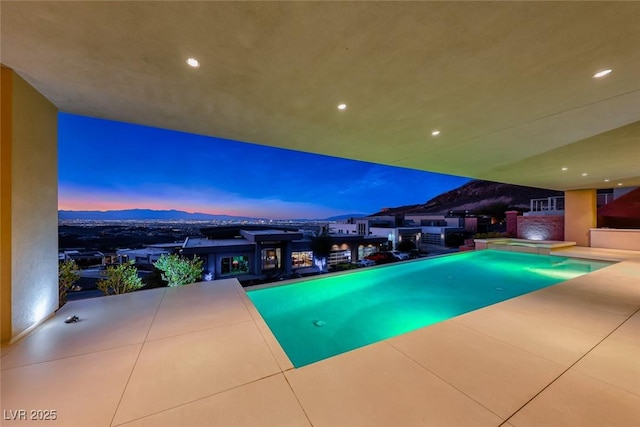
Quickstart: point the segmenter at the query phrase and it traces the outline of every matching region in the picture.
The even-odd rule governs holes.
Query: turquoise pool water
[[[248,295],[276,337],[295,367],[302,366],[369,344],[436,323],[461,314],[549,286],[612,264],[606,262],[488,250],[464,253],[356,271],[346,274],[318,278],[286,285],[247,291]]]

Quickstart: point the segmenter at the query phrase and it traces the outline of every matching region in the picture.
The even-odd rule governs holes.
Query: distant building
[[[168,254],[176,252],[182,247],[182,243],[166,243],[162,244],[149,245],[141,249],[119,249],[116,251],[117,261],[119,264],[131,261],[140,269],[151,270],[153,269],[153,264],[164,254]]]
[[[418,247],[423,244],[447,246],[449,234],[465,232],[465,218],[457,216],[417,214],[406,214],[404,215],[384,215],[361,218],[353,218],[340,223],[330,224],[329,229],[333,235],[355,235],[385,238],[394,250],[402,240],[408,240],[414,243]]]
[[[59,261],[74,260],[79,267],[86,267],[98,265],[104,265],[106,261],[104,253],[97,251],[66,250],[59,253],[58,257]]]
[[[203,238],[187,238],[180,249],[180,253],[184,256],[191,257],[195,255],[202,259],[205,273],[214,279],[236,277],[242,281],[297,273],[302,274],[319,271],[324,268],[312,252],[311,237],[309,231],[284,226],[280,227],[253,225],[239,226],[215,227],[202,230]],[[373,252],[377,252],[386,241],[386,237],[355,235],[351,236],[330,234],[335,243],[327,260],[328,267],[344,262],[355,262]]]

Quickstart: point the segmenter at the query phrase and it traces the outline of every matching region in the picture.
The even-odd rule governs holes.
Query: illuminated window
[[[276,269],[281,267],[281,248],[277,248],[273,249],[262,249],[262,270]]]
[[[292,252],[292,264],[293,268],[309,267],[313,265],[313,251],[301,251],[299,252]]]
[[[243,256],[239,256],[223,257],[221,260],[221,276],[249,274],[249,260],[248,256],[241,255]]]

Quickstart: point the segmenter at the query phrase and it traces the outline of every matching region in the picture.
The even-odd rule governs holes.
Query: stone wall
[[[534,240],[564,240],[564,216],[517,216],[517,237],[520,238]]]

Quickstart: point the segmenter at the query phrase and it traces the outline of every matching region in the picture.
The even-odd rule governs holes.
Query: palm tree
[[[324,267],[326,264],[326,258],[330,255],[333,244],[333,240],[326,230],[325,228],[324,230],[312,237],[311,238],[311,249],[314,253],[314,257],[318,260],[324,260],[322,264]]]

